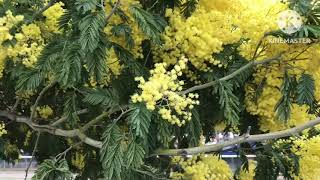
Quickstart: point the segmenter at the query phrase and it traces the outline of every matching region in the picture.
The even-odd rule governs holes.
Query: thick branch
[[[47,125],[39,125],[30,121],[31,120],[27,117],[21,116],[17,116],[14,114],[10,112],[6,111],[0,111],[0,117],[5,117],[10,120],[16,122],[20,123],[24,123],[34,130],[40,132],[45,132],[53,135],[72,138],[73,137],[77,137],[83,142],[89,145],[94,147],[101,148],[101,142],[99,141],[94,140],[90,138],[85,135],[83,130],[78,129],[68,130],[61,129]],[[89,126],[88,124],[93,125],[95,125],[91,122],[97,119],[96,117],[94,120],[90,121],[86,124],[84,126],[86,127],[85,130],[88,130]],[[100,121],[104,118],[99,118]]]
[[[289,129],[281,131],[263,134],[258,135],[242,136],[236,139],[217,144],[212,145],[208,145],[200,147],[196,147],[183,149],[169,149],[159,150],[155,152],[152,156],[161,155],[171,156],[188,155],[203,153],[210,152],[218,151],[225,147],[226,147],[247,142],[259,142],[281,138],[291,136],[301,132],[306,129],[313,127],[319,124],[320,124],[320,118],[308,122],[302,125]]]
[[[238,75],[244,71],[254,66],[260,65],[262,64],[266,64],[276,60],[279,60],[281,57],[283,53],[281,53],[277,55],[277,56],[259,61],[252,61],[241,67],[241,68],[226,76],[217,80],[213,81],[200,85],[194,86],[186,90],[181,92],[181,94],[187,94],[194,91],[205,89],[211,87],[215,85],[220,81],[226,81],[231,79]]]
[[[202,147],[198,147],[182,149],[165,149],[156,151],[156,152],[150,156],[162,155],[166,155],[170,156],[190,154],[196,154],[209,152],[218,151],[225,147],[246,142],[259,142],[291,136],[301,132],[306,129],[308,129],[320,124],[320,117],[308,122],[302,125],[289,129],[281,131],[263,134],[257,135],[250,135],[249,137],[247,133],[243,136],[237,139],[218,144],[204,146]],[[0,117],[5,117],[9,119],[20,123],[24,123],[28,125],[32,128],[37,131],[49,133],[53,135],[65,137],[77,137],[83,142],[91,146],[98,148],[102,148],[102,142],[93,139],[86,136],[83,131],[78,129],[70,130],[66,130],[55,128],[51,126],[43,126],[35,124],[29,121],[28,117],[17,116],[9,112],[5,111],[0,111]]]

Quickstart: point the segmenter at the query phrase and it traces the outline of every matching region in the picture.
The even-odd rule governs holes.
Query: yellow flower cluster
[[[54,33],[60,33],[59,31],[58,22],[59,18],[63,15],[64,12],[63,5],[64,7],[64,3],[60,2],[58,2],[56,3],[45,11],[44,10],[43,14],[46,18],[45,22],[44,23],[45,27],[45,31],[48,31]]]
[[[36,108],[38,109],[36,109],[40,116],[42,118],[46,119],[52,115],[53,115],[53,111],[51,107],[47,105],[39,107]]]
[[[315,136],[309,139],[308,140],[307,135],[304,135],[300,137],[290,137],[289,139],[285,140],[278,140],[274,145],[275,148],[280,148],[282,144],[289,144],[287,143],[293,144],[290,150],[295,154],[299,156],[299,175],[297,176],[294,175],[294,179],[298,180],[303,179],[309,180],[313,180],[318,178],[320,173],[320,154],[319,156],[320,148],[320,136]]]
[[[8,53],[8,47],[2,46],[3,42],[8,41],[6,40],[11,40],[13,39],[13,35],[10,34],[10,29],[13,28],[13,27],[24,19],[24,17],[20,15],[14,16],[10,10],[8,10],[7,12],[6,10],[6,15],[2,17],[0,17],[0,78],[2,77],[2,73],[4,69],[5,63]]]
[[[0,137],[6,134],[7,134],[7,130],[5,128],[5,124],[4,123],[0,123]]]
[[[151,75],[147,82],[143,77],[137,77],[136,80],[140,82],[138,87],[142,90],[141,94],[135,94],[132,96],[132,100],[134,103],[139,102],[145,102],[148,109],[151,110],[155,110],[158,105],[160,110],[158,112],[162,118],[168,121],[173,124],[177,124],[178,126],[182,126],[187,121],[191,120],[192,115],[189,111],[194,108],[194,105],[200,103],[196,99],[198,98],[198,94],[190,93],[186,95],[179,94],[183,90],[184,81],[179,81],[177,77],[182,76],[182,70],[186,68],[187,58],[182,58],[174,67],[171,71],[167,71],[167,63],[161,63],[155,64],[155,69],[150,71]],[[180,120],[179,116],[180,117],[184,120]],[[176,113],[177,115],[173,114]]]
[[[294,145],[292,149],[292,151],[300,157],[299,162],[299,166],[300,172],[299,170],[299,175],[294,178],[297,180],[303,179],[308,180],[314,180],[319,178],[320,170],[320,153],[319,155],[320,149],[320,136],[316,136],[310,139],[307,139],[303,137],[298,139],[294,141]]]
[[[15,45],[8,48],[8,56],[14,60],[14,61],[18,61],[21,60],[24,65],[29,68],[32,68],[37,61],[37,59],[43,49],[44,45],[44,40],[41,35],[41,31],[38,25],[34,24],[31,24],[27,25],[23,25],[21,28],[21,32],[15,34],[15,39],[18,41]]]
[[[236,25],[242,30],[242,38],[246,39],[247,41],[241,45],[239,49],[241,55],[250,60],[252,57],[258,44],[259,40],[263,37],[265,33],[270,32],[275,30],[279,30],[277,23],[278,14],[284,10],[288,9],[288,5],[281,0],[240,0],[240,13],[236,16],[238,16]],[[261,51],[261,49],[258,50]]]
[[[81,151],[79,152],[75,152],[72,156],[71,162],[73,166],[74,165],[78,170],[83,170],[83,169],[85,166],[85,159],[84,161],[85,157],[84,155]]]
[[[32,131],[28,130],[25,136],[25,139],[23,144],[26,148],[28,146],[31,140],[32,135]]]
[[[245,40],[239,48],[240,54],[249,59],[251,59],[257,45],[261,37],[267,32],[278,29],[276,20],[279,12],[285,10],[288,6],[280,0],[218,0],[214,3],[210,0],[201,0],[190,17],[185,18],[180,9],[168,9],[166,15],[169,20],[169,25],[165,30],[163,37],[164,42],[163,46],[155,47],[154,57],[156,61],[163,62],[170,64],[174,64],[183,56],[187,57],[195,68],[202,71],[212,71],[213,66],[224,68],[228,65],[213,56],[223,51],[225,45],[234,44],[240,42],[240,40]],[[184,72],[190,80],[199,83],[197,74],[186,68]]]
[[[249,160],[249,167],[248,171],[247,171],[243,169],[240,170],[238,177],[239,180],[254,180],[255,173],[256,163],[255,161]]]
[[[232,179],[233,175],[228,165],[225,161],[221,159],[217,156],[212,155],[204,156],[206,155],[203,155],[199,156],[195,156],[189,159],[185,160],[180,157],[176,157],[171,161],[175,164],[179,165],[184,169],[184,173],[175,172],[171,172],[170,177],[171,178],[176,180],[180,179],[201,180],[228,180]]]
[[[166,15],[169,19],[169,25],[165,30],[163,37],[165,44],[160,47],[156,48],[156,59],[161,60],[169,64],[175,64],[181,56],[185,56],[189,58],[192,65],[196,67],[197,69],[205,71],[209,70],[208,66],[213,65],[223,67],[220,61],[213,58],[212,54],[221,52],[223,49],[223,45],[232,44],[238,42],[241,37],[240,31],[230,22],[234,22],[234,17],[229,15],[228,13],[222,12],[213,8],[209,8],[205,5],[214,6],[217,4],[205,0],[200,2],[200,4],[192,16],[186,19],[181,13],[179,9],[172,10],[172,9],[167,10]]]

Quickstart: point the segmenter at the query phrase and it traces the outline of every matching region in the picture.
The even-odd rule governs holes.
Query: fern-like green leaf
[[[23,72],[19,75],[18,80],[16,86],[16,90],[19,91],[34,91],[43,83],[45,78],[45,74],[41,71],[37,69],[31,69]]]
[[[73,175],[71,171],[70,171],[66,160],[62,160],[58,161],[54,159],[48,159],[41,163],[35,172],[34,177],[33,175],[32,180],[71,180],[73,179]]]
[[[162,18],[158,16],[155,16],[139,7],[136,5],[134,5],[130,7],[130,11],[142,32],[148,36],[153,42],[157,44],[161,44],[162,43],[161,40],[160,35],[164,30],[165,26],[167,25],[166,21]]]
[[[198,146],[199,144],[201,134],[202,126],[201,128],[200,118],[198,113],[197,110],[193,109],[192,112],[192,118],[190,122],[189,121],[186,127],[186,132],[188,135],[189,146],[192,147]]]
[[[115,106],[119,104],[119,99],[116,91],[112,89],[104,89],[99,88],[95,89],[91,89],[86,92],[88,92],[83,100],[83,101],[93,105],[100,105],[110,107],[108,108]]]
[[[60,30],[62,30],[66,31],[68,29],[70,21],[71,21],[72,17],[72,15],[70,11],[69,10],[65,10],[63,14],[60,17],[58,21],[58,25]]]
[[[231,79],[232,85],[233,83],[236,87],[240,87],[245,85],[245,83],[249,78],[252,74],[253,73],[253,69],[252,68],[248,68],[246,69],[233,78]],[[229,70],[228,74],[230,74],[236,71],[247,64],[249,62],[242,60],[238,60],[232,64],[229,68]]]
[[[133,54],[129,51],[124,48],[120,45],[113,42],[112,41],[112,46],[114,50],[114,51],[118,58],[122,63],[126,64],[126,66],[133,75],[138,76],[143,76],[145,77],[148,73],[148,69],[141,64],[140,63],[139,61],[135,60]]]
[[[131,105],[131,109],[132,107],[133,109],[130,113],[129,119],[130,127],[133,133],[137,137],[139,137],[143,139],[147,138],[149,132],[149,128],[151,120],[151,112],[142,104],[135,104]]]
[[[58,74],[58,80],[61,85],[65,87],[72,87],[79,83],[82,77],[81,75],[82,67],[82,63],[81,59],[83,56],[81,53],[81,46],[74,42],[65,54],[64,58],[63,56],[63,61],[61,65],[60,71]]]
[[[278,102],[275,108],[276,112],[276,115],[278,119],[284,122],[286,122],[290,119],[291,109],[291,105],[292,101],[291,98],[293,95],[293,78],[289,76],[290,75],[286,72],[285,71],[283,79],[283,83],[281,89],[282,96]]]
[[[126,164],[128,168],[140,168],[140,167],[144,162],[143,163],[145,153],[144,148],[139,144],[133,140],[132,140],[129,145],[125,155]]]
[[[173,138],[172,137],[172,130],[169,123],[161,118],[159,115],[158,116],[157,114],[155,119],[157,124],[157,132],[156,132],[158,140],[163,146],[165,148],[169,148],[169,145]]]
[[[104,170],[105,178],[110,180],[112,179],[121,180],[121,174],[123,169],[124,157],[123,149],[122,144],[123,138],[124,138],[120,129],[116,124],[110,124],[106,129],[103,135],[103,140],[102,147],[100,151],[100,161]]]
[[[130,49],[132,49],[133,48],[135,43],[133,38],[132,35],[132,28],[131,30],[130,26],[127,25],[123,23],[121,24],[113,25],[112,29],[111,30],[112,34],[117,37],[124,37],[124,38],[126,42],[127,47]]]
[[[88,70],[91,76],[94,77],[97,82],[98,82],[102,81],[108,70],[107,67],[106,59],[108,54],[107,53],[109,46],[108,42],[101,40],[102,41],[98,42],[96,49],[94,49],[92,53],[88,53],[88,54],[86,57]]]
[[[70,96],[66,97],[66,100],[64,104],[64,114],[67,118],[68,121],[67,122],[73,126],[74,126],[77,120],[79,120],[79,118],[77,114],[75,112],[77,111],[76,94],[74,93],[73,92]]]
[[[97,5],[97,0],[76,0],[75,4],[76,8],[76,10],[82,13],[83,14],[84,14],[89,11],[94,10]]]
[[[229,82],[223,81],[219,81],[218,86],[214,91],[219,93],[219,103],[221,108],[224,112],[224,117],[226,118],[227,122],[227,124],[232,125],[236,125],[239,123],[239,119],[240,107],[239,109],[240,104],[239,99],[233,92],[233,86]]]
[[[82,50],[88,50],[92,52],[97,48],[100,41],[102,31],[105,25],[105,16],[103,11],[100,11],[93,13],[86,16],[80,21],[79,26],[80,32],[81,30],[80,37],[80,42],[82,46]]]
[[[315,90],[315,86],[313,77],[311,75],[307,74],[302,74],[298,81],[298,84],[296,88],[297,100],[298,104],[303,105],[301,104],[306,104],[310,106],[311,108],[314,104],[315,100],[314,94]]]

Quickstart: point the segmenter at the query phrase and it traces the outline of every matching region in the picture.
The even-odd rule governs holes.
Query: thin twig
[[[60,160],[63,155],[63,158],[65,158],[66,154],[75,147],[83,143],[81,142],[83,141],[81,141],[77,143],[72,145],[64,151],[58,154],[55,158],[57,161]]]
[[[14,105],[11,109],[11,112],[15,112],[20,102],[20,98],[18,96],[17,98]]]
[[[31,166],[33,159],[34,161],[35,153],[36,151],[38,146],[41,133],[39,131],[37,134],[37,138],[35,142],[34,148],[33,150],[31,159],[28,165],[26,170],[24,171],[26,172],[24,180],[27,180],[29,170]]]
[[[66,121],[67,120],[67,116],[64,116],[62,117],[51,124],[51,126],[57,126]],[[74,114],[79,115],[81,115],[89,112],[89,110],[87,109],[84,109],[80,110],[76,112],[74,112]]]
[[[118,7],[119,5],[120,7],[120,0],[118,0],[111,11],[106,17],[106,22],[107,24],[109,20],[116,11],[116,10]]]
[[[44,88],[42,90],[39,94],[34,104],[31,108],[31,112],[30,119],[29,119],[32,123],[32,120],[35,115],[37,106],[38,106],[39,102],[43,96],[46,92],[48,90],[55,85],[55,83],[57,82],[53,81]]]
[[[241,68],[226,76],[217,80],[213,81],[200,85],[194,86],[184,91],[180,92],[180,94],[187,94],[194,91],[205,89],[212,86],[216,85],[217,83],[221,81],[225,81],[229,80],[233,78],[244,71],[254,66],[260,65],[262,64],[266,64],[276,60],[279,60],[281,57],[283,53],[284,52],[280,53],[274,57],[265,59],[261,61],[252,61],[241,67]]]
[[[54,4],[56,0],[50,0],[47,5],[42,8],[33,15],[29,21],[27,21],[27,24],[32,22],[33,21],[37,18],[37,16],[41,15],[42,13],[48,9]]]
[[[249,126],[244,136],[244,137],[248,138],[250,136],[251,126]]]

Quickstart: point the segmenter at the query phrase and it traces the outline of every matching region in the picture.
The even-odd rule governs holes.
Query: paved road
[[[25,174],[25,169],[13,169],[15,170],[9,169],[0,169],[0,180],[24,180]],[[34,172],[34,170],[30,170],[28,175],[28,179],[32,179],[31,178]]]

